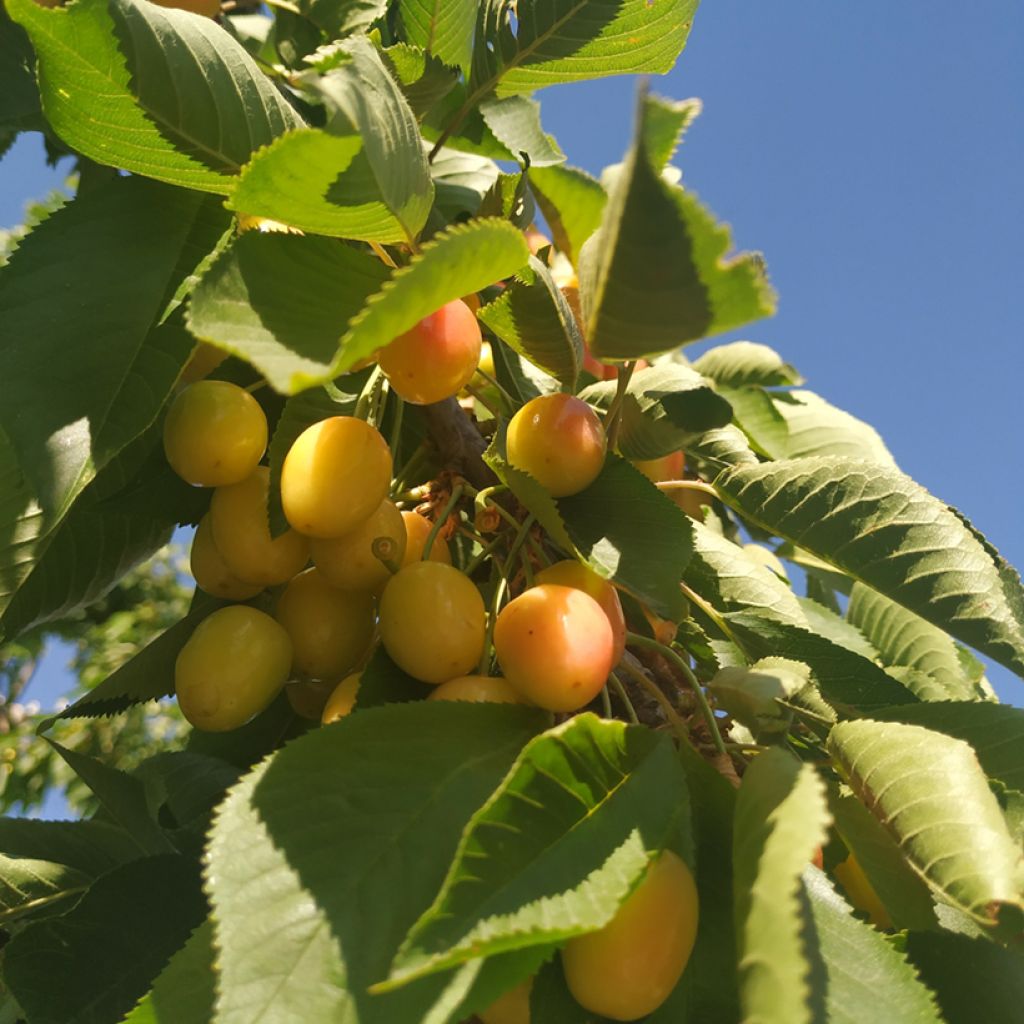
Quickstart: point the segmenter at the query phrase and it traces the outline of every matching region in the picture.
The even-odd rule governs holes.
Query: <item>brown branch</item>
[[[437,447],[444,465],[458,471],[474,488],[481,489],[499,482],[493,472],[481,459],[488,444],[477,428],[460,406],[455,398],[453,397],[423,407],[430,435]]]

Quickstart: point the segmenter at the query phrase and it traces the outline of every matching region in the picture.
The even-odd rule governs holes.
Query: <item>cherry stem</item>
[[[611,705],[610,697],[607,682],[601,691],[602,714],[605,719],[611,719],[614,717]]]
[[[726,751],[718,726],[717,721],[700,684],[689,665],[675,650],[649,637],[631,632],[627,634],[627,644],[652,650],[664,657],[678,669],[686,680],[697,701],[717,752],[724,755]]]
[[[693,491],[705,493],[717,500],[719,496],[716,490],[710,485],[702,481],[696,480],[672,480],[659,482],[655,485],[662,491],[672,491],[676,490]]]
[[[436,537],[454,510],[463,493],[463,487],[461,483],[453,489],[450,497],[439,516],[435,520],[425,542],[422,555],[422,561],[428,561],[430,554]]]
[[[623,704],[630,722],[637,725],[641,724],[639,718],[635,709],[622,682],[614,671],[609,674],[609,681],[615,690],[618,697]]]
[[[382,536],[374,539],[371,545],[371,550],[374,556],[393,574],[399,572],[402,566],[397,557],[398,551],[397,545],[394,539],[388,536]]]
[[[399,451],[405,404],[403,399],[398,394],[392,390],[391,393],[395,403],[394,410],[394,417],[390,434],[389,446],[391,450],[393,460],[397,462]]]
[[[620,370],[618,375],[615,395],[605,417],[605,426],[608,448],[613,451],[616,449],[622,416],[622,411],[629,383],[636,365],[635,360],[624,364]]]

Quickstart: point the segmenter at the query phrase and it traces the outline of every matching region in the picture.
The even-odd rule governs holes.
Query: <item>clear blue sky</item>
[[[1024,264],[1019,241],[1024,225],[1024,5],[1018,0],[990,0],[967,6],[947,0],[870,0],[706,0],[696,18],[689,46],[673,73],[653,83],[655,91],[676,98],[700,96],[706,106],[678,157],[687,182],[720,217],[732,223],[738,247],[762,249],[781,299],[778,316],[736,334],[773,345],[802,370],[813,390],[877,426],[903,469],[972,519],[1015,566],[1024,566],[1022,519],[1024,454],[1019,423],[1024,373]],[[629,140],[635,83],[619,78],[542,92],[545,127],[556,135],[572,163],[593,171],[620,159]],[[27,198],[44,194],[60,177],[43,169],[38,139],[21,143],[0,164],[0,226],[16,223]],[[997,667],[990,673],[1004,699],[1024,704],[1024,684]]]

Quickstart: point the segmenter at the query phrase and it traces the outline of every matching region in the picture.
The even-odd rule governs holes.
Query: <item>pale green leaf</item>
[[[399,0],[398,9],[405,38],[410,42],[422,48],[450,66],[468,70],[472,54],[473,36],[478,6],[476,0]]]
[[[458,71],[417,46],[401,43],[397,43],[381,50],[390,72],[397,81],[409,105],[417,119],[422,119],[458,84]]]
[[[638,370],[631,377],[621,407],[618,449],[627,458],[640,460],[660,458],[684,448],[696,435],[724,427],[730,423],[731,407],[705,380],[686,366],[674,363],[662,363]],[[616,381],[597,382],[584,389],[580,396],[598,408],[607,411],[613,403],[617,388]]]
[[[798,597],[797,599],[809,627],[818,634],[876,664],[879,660],[878,651],[858,627],[833,610],[810,598]]]
[[[599,227],[607,196],[601,184],[585,172],[574,167],[560,165],[531,169],[530,187],[552,232],[555,245],[576,267],[582,246]]]
[[[219,193],[230,192],[233,177],[256,149],[303,122],[237,41],[210,19],[133,0],[82,0],[65,8],[44,9],[31,0],[6,0],[9,13],[27,29],[39,58],[40,90],[47,121],[64,141],[93,160],[185,187]],[[147,223],[147,231],[159,235],[159,228]]]
[[[4,950],[4,981],[34,1024],[110,1024],[121,1019],[146,992],[155,977],[205,915],[205,901],[200,890],[198,864],[184,857],[171,854],[133,860],[100,878],[68,914],[33,924],[12,939]]]
[[[430,167],[435,187],[435,210],[440,212],[449,222],[454,220],[461,214],[475,215],[479,211],[483,198],[499,180],[500,170],[494,160],[444,147],[436,155]]]
[[[543,263],[535,257],[530,257],[528,268],[520,273],[498,297],[480,310],[478,318],[512,349],[567,385],[573,386],[583,360],[583,341],[571,309]]]
[[[768,315],[774,310],[774,295],[766,279],[762,258],[748,254],[725,259],[731,243],[728,228],[719,225],[691,194],[665,181],[652,164],[645,145],[650,100],[641,102],[635,140],[614,183],[600,226],[583,249],[580,261],[581,296],[589,346],[598,359],[632,359],[662,352]]]
[[[544,133],[540,120],[540,105],[530,97],[516,95],[489,99],[480,104],[479,111],[490,132],[519,163],[539,168],[563,163],[565,158],[553,136]]]
[[[0,925],[6,926],[15,919],[41,913],[63,912],[73,905],[69,900],[74,900],[86,890],[91,880],[90,876],[67,865],[48,860],[25,858],[13,858],[0,853]]]
[[[778,748],[758,755],[748,767],[738,793],[733,840],[734,910],[737,931],[740,998],[745,1020],[762,1024],[808,1024],[812,1021],[810,965],[805,957],[801,901],[801,875],[817,847],[824,842],[829,819],[823,784],[812,765],[802,763]]]
[[[652,167],[659,172],[663,170],[672,158],[685,132],[701,112],[702,106],[700,99],[673,100],[658,96],[651,95],[648,100],[647,116],[645,122],[645,145]]]
[[[524,749],[505,781],[469,823],[444,884],[432,906],[412,929],[393,966],[390,982],[398,984],[474,958],[529,946],[560,943],[573,936],[595,930],[607,923],[643,874],[652,856],[661,850],[688,810],[685,781],[670,741],[647,730],[583,714],[534,739]]]
[[[685,446],[685,450],[688,460],[704,461],[711,468],[712,473],[725,467],[757,464],[758,460],[742,432],[733,425],[723,427],[707,431],[688,440]]]
[[[885,937],[869,925],[854,918],[848,905],[833,889],[823,872],[808,867],[803,878],[810,937],[809,959],[814,966],[813,1002],[830,1024],[877,1024],[882,1021],[904,1024],[944,1024],[938,1012],[933,995],[918,977],[914,968]]]
[[[383,979],[407,930],[430,903],[444,879],[465,824],[503,778],[522,747],[543,725],[544,715],[536,710],[505,706],[423,701],[362,711],[289,744],[243,779],[220,807],[207,852],[207,887],[212,900],[220,968],[217,1014],[218,1024],[250,1024],[254,1021],[331,1021],[337,1024],[383,1024],[419,1020],[441,993],[446,979],[427,979],[385,996],[370,996],[367,987]]]
[[[338,39],[357,32],[366,32],[374,22],[386,14],[388,0],[300,0],[299,5],[300,9],[314,24],[323,29],[331,39]]]
[[[969,700],[975,696],[973,684],[965,677],[956,645],[948,635],[919,616],[867,586],[857,582],[852,588],[847,613],[848,620],[864,633],[879,652],[884,664],[916,670],[933,677],[942,696],[936,699],[955,700]]]
[[[803,383],[803,378],[794,367],[783,361],[782,357],[767,345],[746,341],[736,341],[711,348],[694,361],[693,366],[698,372],[723,386],[735,388],[753,386],[765,387],[798,385]]]
[[[1024,673],[1024,595],[1018,575],[954,512],[900,472],[872,463],[829,456],[731,468],[718,475],[714,483],[723,499],[757,525],[805,549],[1019,673]]]
[[[827,747],[853,790],[892,835],[915,870],[946,900],[984,925],[996,926],[1005,908],[1012,913],[1024,906],[1024,860],[1018,846],[1010,836],[995,796],[991,792],[972,748],[963,741],[917,726],[865,720],[840,723],[831,731]],[[1020,929],[1019,920],[1010,919],[1011,933]]]

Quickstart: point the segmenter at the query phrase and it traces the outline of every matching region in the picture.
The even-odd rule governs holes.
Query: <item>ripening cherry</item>
[[[534,978],[530,977],[501,996],[485,1010],[479,1012],[478,1015],[483,1024],[530,1024],[530,998]]]
[[[870,922],[877,927],[884,930],[891,930],[893,926],[891,916],[853,853],[850,853],[847,859],[834,867],[834,874],[846,893],[847,897],[854,908],[866,913]]]
[[[271,537],[268,520],[269,469],[258,466],[251,476],[242,482],[215,490],[210,507],[210,520],[214,543],[228,569],[240,580],[270,586],[286,582],[303,569],[309,558],[309,541],[292,529],[275,538]]]
[[[429,696],[428,700],[439,700],[492,703],[525,703],[523,696],[504,678],[479,675],[464,675],[449,680],[439,685]]]
[[[321,720],[324,725],[337,721],[351,713],[355,705],[361,680],[361,673],[352,673],[344,678],[331,693],[323,710]]]
[[[608,617],[600,605],[586,593],[574,587],[545,583],[531,588],[507,604],[498,615],[494,630],[494,648],[504,677],[531,702],[547,710],[563,712],[575,711],[589,703],[600,691],[614,665],[615,639]]]
[[[564,497],[578,493],[590,485],[600,473],[604,463],[606,451],[605,431],[599,419],[587,403],[576,397],[561,393],[555,393],[534,398],[525,404],[510,420],[507,433],[507,457],[511,465],[530,474],[555,497]]]
[[[616,589],[612,584],[585,565],[575,560],[563,560],[541,571],[536,577],[536,584],[556,584],[575,588],[588,594],[599,604],[607,616],[613,632],[613,666],[620,661],[625,651],[627,628],[621,603]]]
[[[175,664],[175,691],[182,714],[197,729],[215,732],[232,730],[242,725],[269,705],[281,690],[288,678],[292,657],[291,643],[286,632],[273,618],[254,608],[242,605],[233,605],[215,611],[200,623],[180,651]]]
[[[374,427],[359,419],[349,416],[334,416],[314,424],[302,432],[292,445],[283,462],[281,476],[281,497],[285,515],[294,529],[307,536],[320,539],[340,537],[354,530],[374,513],[387,495],[392,473],[392,457],[386,441]]]
[[[200,342],[182,371],[180,382],[184,384],[191,384],[204,378],[227,359],[229,353],[206,342]]]
[[[334,681],[312,680],[299,680],[288,683],[285,687],[285,693],[292,710],[301,717],[313,721],[320,721],[327,701],[335,687]]]
[[[432,561],[419,561],[404,567],[387,583],[380,601],[379,626],[381,641],[389,656],[408,674],[424,682],[438,684],[468,673],[476,667],[484,651],[486,614],[482,597],[470,579],[450,565]]]
[[[244,582],[240,579],[228,568],[214,542],[210,517],[209,513],[200,520],[193,539],[190,555],[190,569],[198,587],[210,595],[234,601],[243,601],[255,596],[263,589],[262,585]]]
[[[411,329],[394,340],[379,353],[378,362],[394,391],[403,399],[414,404],[435,403],[458,393],[473,377],[480,358],[482,337],[476,317],[464,301],[454,300],[421,320]]]
[[[678,451],[665,456],[650,460],[637,460],[632,463],[642,474],[655,483],[682,479],[685,465],[685,459],[683,451]]]
[[[378,594],[391,576],[389,569],[373,552],[373,543],[381,537],[393,542],[394,558],[401,565],[406,549],[407,535],[403,515],[391,501],[384,499],[372,514],[353,530],[337,538],[312,540],[311,551],[314,563],[329,584],[340,589]]]
[[[167,8],[175,8],[191,12],[212,19],[217,17],[220,12],[220,0],[152,0],[158,5]]]
[[[589,1011],[616,1021],[635,1021],[655,1011],[669,997],[686,967],[696,939],[698,920],[698,892],[690,869],[675,853],[666,850],[650,865],[642,881],[619,908],[612,920],[598,931],[570,939],[560,953],[568,989],[579,1004]]]
[[[257,466],[266,448],[268,432],[266,417],[258,402],[245,390],[230,382],[201,380],[184,388],[171,403],[163,426],[163,440],[166,456],[174,471],[190,484],[213,487],[230,485],[246,479]]]
[[[433,523],[417,512],[408,510],[401,513],[406,532],[406,545],[401,563],[403,567],[421,560],[427,539],[433,527]],[[439,533],[435,538],[431,548],[429,560],[451,565],[451,554],[448,544]]]
[[[372,642],[375,623],[374,599],[369,593],[337,590],[328,584],[318,569],[312,568],[297,575],[288,584],[278,602],[275,617],[288,633],[293,647],[293,672],[312,679],[337,679],[349,672],[362,660]]]

